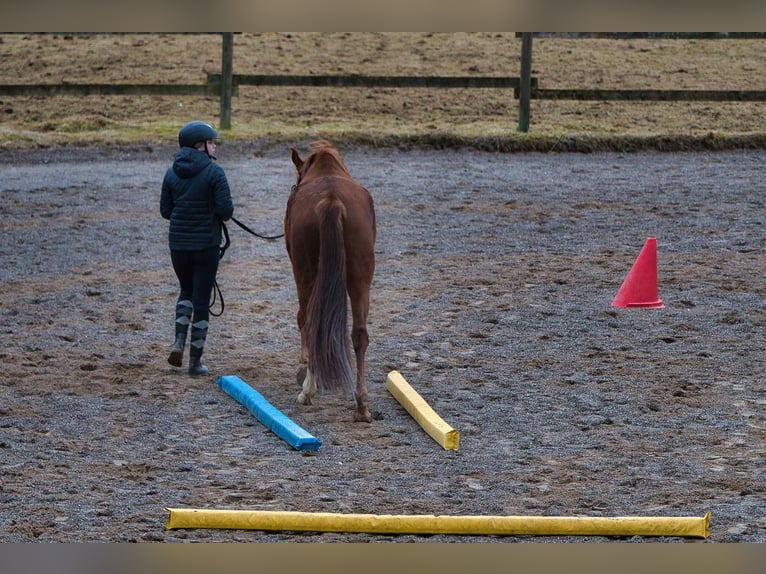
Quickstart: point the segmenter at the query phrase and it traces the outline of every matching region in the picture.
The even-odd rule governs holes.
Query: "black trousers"
[[[192,302],[194,314],[193,322],[208,321],[210,300],[218,269],[220,248],[216,246],[197,251],[171,251],[171,261],[180,285],[180,292],[178,301],[187,300]]]

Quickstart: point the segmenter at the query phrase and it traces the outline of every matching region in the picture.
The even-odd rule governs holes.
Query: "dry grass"
[[[440,146],[466,144],[495,149],[683,148],[696,147],[766,147],[766,103],[533,101],[530,134],[518,133],[518,103],[506,89],[260,88],[242,86],[233,103],[233,127],[224,138],[268,142],[324,137],[375,144],[417,143]],[[235,36],[234,73],[517,76],[520,68],[520,40],[512,33],[260,33]],[[766,89],[766,53],[763,40],[629,40],[537,38],[533,49],[533,72],[544,88]],[[221,36],[157,34],[100,35],[0,34],[0,83],[204,83],[207,72],[220,72]],[[194,97],[59,96],[55,97],[0,97],[0,147],[172,142],[179,125],[193,117],[218,122],[219,99]]]

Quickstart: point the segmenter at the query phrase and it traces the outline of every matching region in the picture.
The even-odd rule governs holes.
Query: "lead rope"
[[[224,299],[219,285],[216,278],[211,295],[211,300],[209,306],[209,311],[211,316],[219,317],[223,314],[225,307]],[[223,221],[220,221],[221,228],[225,239],[224,245],[220,246],[219,261],[220,261],[231,244],[228,230]],[[216,303],[217,299],[220,299],[220,311],[216,313],[213,308]]]
[[[216,278],[211,295],[211,300],[209,305],[210,315],[217,317],[221,316],[225,309],[225,302],[219,285]],[[247,232],[259,238],[271,241],[277,240],[285,235],[283,234],[268,236],[257,233],[244,224],[233,217],[231,219],[234,223]],[[231,242],[227,227],[223,221],[220,221],[221,228],[225,239],[224,243],[220,248],[219,261],[222,259],[226,251],[230,247]],[[220,300],[220,311],[216,313],[212,310],[219,298]]]
[[[262,235],[254,231],[244,224],[233,217],[230,218],[234,223],[247,232],[259,238],[271,241],[279,239],[284,237],[284,233],[272,236],[268,236]]]

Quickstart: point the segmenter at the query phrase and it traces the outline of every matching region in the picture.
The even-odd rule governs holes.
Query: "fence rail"
[[[0,96],[60,96],[64,95],[77,96],[108,95],[125,95],[196,96],[216,96],[220,94],[220,88],[207,84],[73,84],[10,84],[0,85]]]
[[[583,100],[606,101],[614,100],[631,101],[708,101],[723,102],[727,101],[744,102],[755,102],[766,101],[766,91],[762,90],[696,90],[686,89],[682,90],[668,89],[623,89],[617,90],[605,89],[532,89],[532,98],[536,99],[557,100]]]
[[[330,87],[364,87],[368,88],[379,87],[406,88],[511,88],[518,89],[520,85],[520,77],[484,77],[462,76],[385,76],[343,75],[246,75],[234,74],[232,78],[234,86],[244,85],[255,86]],[[208,74],[207,79],[208,85],[219,86],[222,80],[221,74]],[[538,85],[535,77],[533,84]]]
[[[233,88],[236,96],[239,86],[321,87],[368,87],[417,88],[497,88],[514,89],[514,97],[518,99],[519,77],[435,77],[357,76],[283,76],[233,75]],[[539,87],[538,78],[532,78],[531,98],[543,100],[642,101],[708,101],[757,102],[766,101],[766,90],[614,89],[547,89]],[[207,83],[201,84],[0,84],[0,96],[83,96],[106,95],[221,96],[221,74],[209,74]]]

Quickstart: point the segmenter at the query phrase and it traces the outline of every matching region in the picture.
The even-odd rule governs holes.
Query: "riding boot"
[[[196,376],[209,374],[209,368],[205,365],[201,363],[201,356],[194,356],[190,356],[190,361],[188,371],[190,376]]]
[[[177,301],[176,310],[175,332],[176,336],[175,341],[167,361],[172,365],[178,367],[182,366],[182,358],[188,331],[188,327],[191,322],[192,312],[193,311],[192,302],[186,299]]]
[[[177,333],[175,341],[168,358],[168,363],[176,367],[182,367],[182,360],[187,334],[185,333]]]
[[[191,376],[205,375],[209,373],[209,368],[201,363],[201,357],[203,353],[205,343],[208,329],[208,320],[203,320],[192,324],[190,348],[190,361],[188,371]]]

